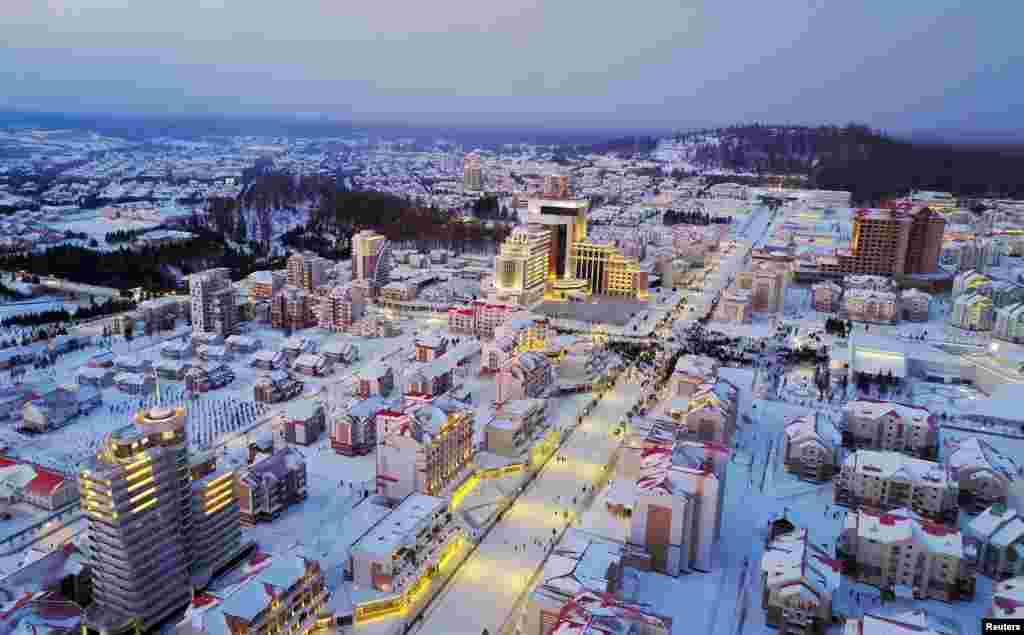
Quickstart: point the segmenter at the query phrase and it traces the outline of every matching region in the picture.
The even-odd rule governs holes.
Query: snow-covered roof
[[[892,451],[858,450],[847,455],[843,465],[844,471],[849,469],[859,474],[885,479],[902,478],[918,484],[925,484],[935,487],[949,487],[949,482],[946,473],[938,463],[908,456]]]
[[[857,400],[849,402],[845,408],[846,414],[874,419],[893,414],[902,419],[904,423],[915,425],[927,425],[931,427],[938,427],[934,416],[927,409],[923,407],[888,401]]]
[[[887,512],[878,512],[861,509],[847,515],[845,529],[855,531],[860,538],[888,544],[912,542],[925,547],[929,552],[959,558],[963,558],[963,542],[961,533],[956,528],[927,520],[909,509],[900,509]]]
[[[417,493],[413,493],[402,500],[400,504],[366,533],[353,545],[352,550],[374,555],[379,558],[390,557],[398,548],[415,542],[415,532],[422,521],[447,509],[448,502],[444,499]]]
[[[1017,478],[1019,468],[1017,464],[1009,457],[1002,454],[988,443],[976,437],[970,437],[963,440],[945,440],[945,465],[951,479],[958,480],[960,471],[966,469],[971,470],[978,469],[987,470],[1000,474],[1006,479],[1011,481]]]
[[[841,579],[841,563],[810,541],[807,529],[799,528],[775,537],[763,554],[761,562],[761,569],[766,578],[766,586],[773,588],[781,587],[799,591],[801,585],[810,584],[815,595],[825,592],[831,595],[839,586]]]

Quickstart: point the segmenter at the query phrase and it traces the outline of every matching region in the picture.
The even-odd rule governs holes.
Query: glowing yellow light
[[[154,505],[159,501],[155,497],[148,501],[149,502],[144,503],[138,507],[132,509],[132,513],[138,514]]]

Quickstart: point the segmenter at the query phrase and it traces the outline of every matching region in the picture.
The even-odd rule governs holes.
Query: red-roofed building
[[[59,472],[40,466],[8,457],[0,456],[0,481],[12,488],[12,495],[17,500],[22,500],[42,509],[51,510],[59,509],[78,500],[79,496],[76,482]],[[30,481],[14,474],[23,467],[33,470],[35,475]]]

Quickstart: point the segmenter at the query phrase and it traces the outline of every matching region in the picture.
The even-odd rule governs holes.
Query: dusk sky
[[[344,0],[2,0],[0,6],[0,107],[69,111],[322,115],[358,121],[390,121],[417,124],[532,125],[598,127],[682,127],[750,121],[806,123],[857,121],[894,131],[949,129],[991,131],[1024,129],[1024,50],[1018,31],[1024,20],[1024,1],[958,2],[947,0],[781,0],[754,3],[749,0],[608,2],[507,0],[500,2],[462,0],[349,2]]]

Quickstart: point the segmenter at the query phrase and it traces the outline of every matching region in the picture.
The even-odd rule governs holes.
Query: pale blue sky
[[[861,121],[890,130],[953,128],[982,131],[1024,129],[1024,48],[1018,31],[1024,20],[1024,2],[1007,0],[836,0],[590,1],[342,0],[2,0],[0,8],[0,105],[51,110],[274,114],[324,114],[361,121],[403,121],[411,123],[679,127],[753,120],[800,123]]]

